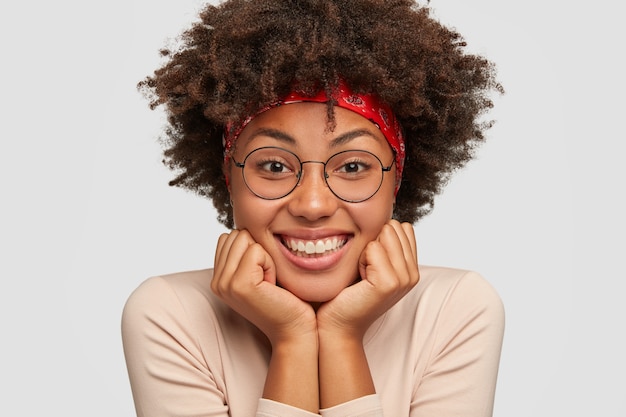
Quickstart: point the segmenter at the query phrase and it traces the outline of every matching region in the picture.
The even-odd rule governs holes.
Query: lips
[[[310,257],[321,256],[334,252],[342,248],[348,240],[346,236],[336,236],[320,239],[310,240],[306,240],[283,236],[281,239],[282,244],[290,250],[294,254],[298,256]]]

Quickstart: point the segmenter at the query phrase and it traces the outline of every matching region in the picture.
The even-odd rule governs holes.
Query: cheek
[[[351,208],[350,213],[353,220],[363,234],[367,235],[371,239],[375,239],[382,228],[392,217],[393,211],[393,193],[390,195],[384,194],[378,195],[364,203],[358,204]]]
[[[238,172],[231,169],[225,172],[228,182],[228,186],[233,215],[234,225],[236,229],[247,229],[249,224],[255,218],[252,215],[254,204],[256,202],[254,196],[250,194],[239,172]],[[262,215],[263,211],[257,214]]]
[[[250,229],[263,220],[263,216],[266,211],[264,210],[258,210],[256,217],[253,209],[254,205],[245,200],[240,199],[233,196],[232,202],[233,212],[233,218],[236,229]]]
[[[367,209],[372,213],[376,213],[384,218],[386,222],[392,218],[395,204],[395,189],[396,185],[395,180],[395,175],[388,175],[385,179],[378,193],[373,198],[371,201],[371,207]]]
[[[235,191],[231,193],[234,223],[236,229],[245,229],[249,231],[255,239],[259,239],[259,234],[270,224],[278,209],[276,202],[272,201],[263,200],[248,193],[246,189],[239,193]]]

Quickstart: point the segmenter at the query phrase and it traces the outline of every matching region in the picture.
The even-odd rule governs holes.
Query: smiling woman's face
[[[246,229],[275,261],[278,284],[300,298],[310,302],[324,302],[333,298],[358,278],[358,258],[368,242],[375,240],[384,224],[391,218],[394,202],[395,168],[383,174],[382,183],[377,193],[367,200],[357,203],[343,201],[333,194],[324,180],[324,168],[322,163],[305,163],[299,185],[287,196],[273,200],[265,200],[253,194],[244,182],[243,172],[232,160],[242,162],[250,152],[261,147],[272,146],[283,148],[294,153],[303,161],[327,161],[330,156],[345,150],[366,150],[377,156],[385,167],[391,165],[394,155],[384,136],[372,122],[352,111],[335,107],[336,128],[328,131],[326,105],[318,103],[295,103],[274,108],[259,115],[250,122],[240,134],[229,166],[230,186],[234,220],[237,229]]]

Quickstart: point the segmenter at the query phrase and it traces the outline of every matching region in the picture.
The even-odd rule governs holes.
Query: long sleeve
[[[497,376],[504,330],[504,309],[499,297],[490,285],[477,274],[469,272],[460,277],[445,295],[434,325],[435,333],[428,353],[428,363],[416,383],[411,404],[410,416],[428,417],[451,416],[478,417],[488,417],[492,415]]]
[[[270,348],[264,335],[254,326],[215,297],[210,290],[211,270],[200,270],[149,278],[138,287],[127,300],[122,316],[122,340],[137,417],[307,417],[317,415],[290,406],[261,398],[270,355]]]
[[[268,341],[258,329],[215,297],[210,290],[211,270],[201,270],[150,278],[140,285],[129,297],[122,314],[122,335],[125,354],[137,417],[303,417],[315,414],[261,398],[271,352]],[[420,267],[421,282],[369,328],[363,341],[377,393],[319,412],[324,417],[356,416],[361,417],[439,417],[444,416],[491,417],[504,325],[504,314],[501,300],[489,284],[476,273],[446,268]]]
[[[504,314],[502,302],[493,287],[479,275],[473,272],[448,268],[420,266],[420,281],[416,287],[370,327],[365,338],[365,347],[369,365],[385,416],[436,417],[491,417],[504,327]]]
[[[382,417],[383,415],[382,405],[378,395],[375,394],[360,398],[326,409],[321,410],[321,417],[342,417],[346,416],[363,417]]]
[[[122,336],[125,354],[137,415],[149,417],[191,416],[200,417],[228,417],[229,413],[221,381],[216,381],[206,362],[187,312],[174,291],[164,279],[152,278],[137,288],[126,303],[122,317]],[[210,317],[206,318],[207,327],[212,325]]]

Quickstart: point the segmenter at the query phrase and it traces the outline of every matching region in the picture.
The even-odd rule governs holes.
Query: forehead
[[[298,147],[305,144],[336,146],[349,142],[357,144],[364,142],[378,142],[385,145],[387,141],[384,136],[374,123],[353,111],[338,107],[333,107],[332,119],[328,112],[327,104],[321,103],[303,102],[283,105],[268,110],[256,116],[243,130],[237,140],[239,147],[254,146],[255,143],[269,140],[281,142]]]

